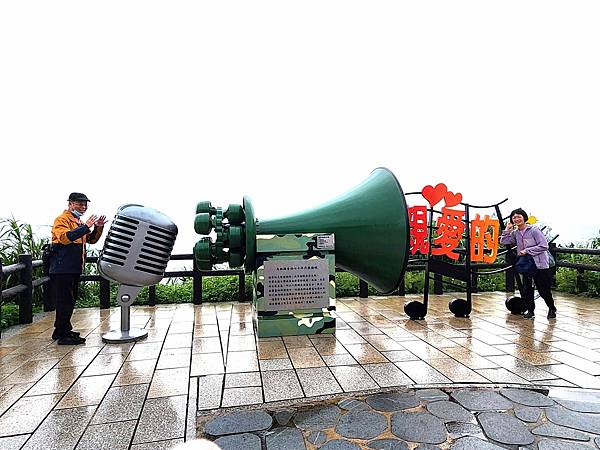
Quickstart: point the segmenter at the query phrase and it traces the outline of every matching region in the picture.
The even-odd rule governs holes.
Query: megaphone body
[[[121,307],[121,329],[112,331],[103,335],[103,341],[110,343],[118,343],[136,341],[147,336],[147,330],[131,329],[130,324],[130,308],[142,287],[155,285],[163,278],[178,231],[176,225],[164,214],[154,209],[135,204],[128,204],[120,207],[113,221],[98,260],[98,272],[105,278],[120,284],[117,296],[117,302]]]
[[[400,285],[408,260],[410,240],[407,204],[401,186],[392,172],[385,168],[376,168],[365,181],[346,193],[318,207],[285,217],[257,221],[250,197],[244,197],[243,205],[231,205],[224,211],[220,208],[215,208],[208,202],[200,202],[197,206],[195,224],[196,232],[207,235],[215,230],[217,238],[213,243],[210,237],[203,237],[195,246],[194,253],[198,266],[203,269],[210,269],[215,263],[228,262],[233,267],[244,265],[248,274],[256,268],[256,236],[309,233],[331,233],[335,235],[335,256],[336,266],[355,275],[375,287],[381,293],[391,293]]]

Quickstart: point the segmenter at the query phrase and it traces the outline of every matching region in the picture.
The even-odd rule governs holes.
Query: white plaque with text
[[[265,310],[271,311],[319,308],[329,307],[329,271],[327,259],[313,259],[311,260],[273,260],[264,262],[264,288]]]

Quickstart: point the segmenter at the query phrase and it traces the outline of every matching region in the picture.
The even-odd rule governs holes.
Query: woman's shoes
[[[555,319],[556,317],[556,309],[552,309],[550,310],[549,311],[547,317],[549,319]]]
[[[532,311],[527,311],[523,316],[524,319],[533,319],[534,317],[534,312]]]

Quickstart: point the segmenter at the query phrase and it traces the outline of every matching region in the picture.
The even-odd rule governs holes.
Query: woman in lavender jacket
[[[523,290],[522,294],[527,310],[524,315],[524,318],[530,319],[534,317],[534,311],[535,307],[533,281],[534,281],[540,295],[544,300],[549,308],[548,319],[552,319],[556,318],[556,309],[552,295],[551,288],[551,282],[552,276],[549,264],[549,260],[547,252],[548,248],[548,244],[547,240],[543,234],[537,227],[533,227],[527,224],[528,216],[524,209],[518,208],[511,212],[509,221],[506,228],[502,233],[499,243],[506,244],[517,245],[517,252],[518,256],[525,255],[531,255],[537,268],[536,274],[532,276],[527,274],[523,274]]]

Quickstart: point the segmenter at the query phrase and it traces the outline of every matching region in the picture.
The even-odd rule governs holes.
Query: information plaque
[[[278,260],[264,261],[264,288],[265,310],[270,311],[327,308],[329,304],[329,269],[327,259],[313,259],[309,260]]]

